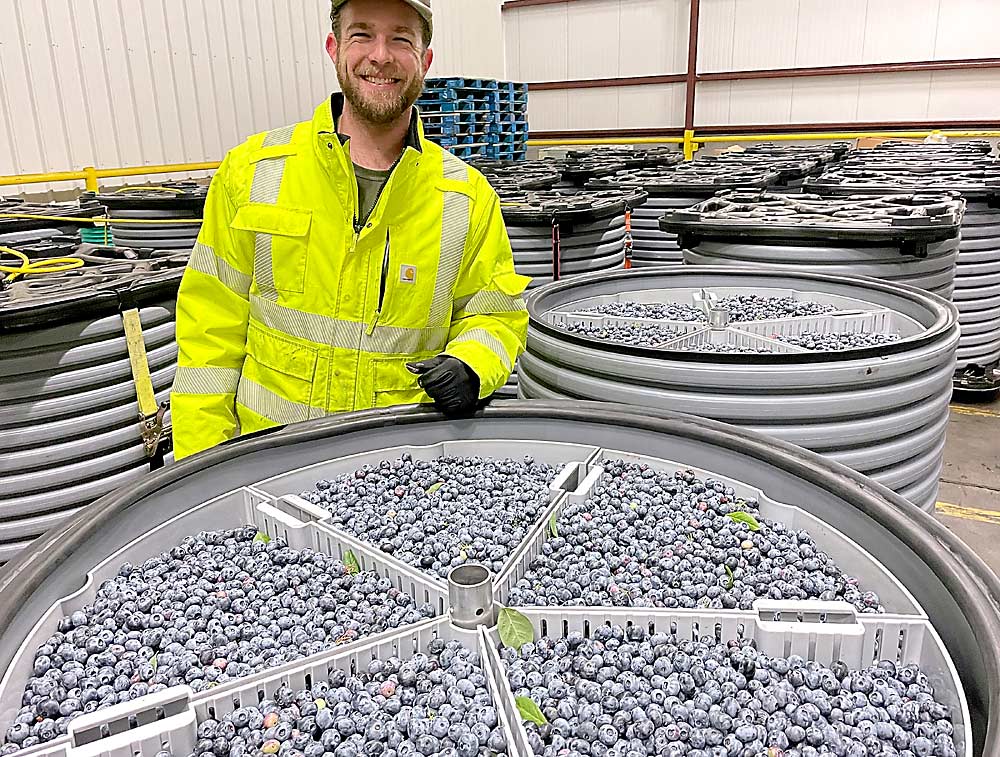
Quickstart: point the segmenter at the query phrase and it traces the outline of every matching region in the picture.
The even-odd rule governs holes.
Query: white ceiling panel
[[[619,58],[618,76],[644,76],[674,73],[682,73],[686,70],[689,15],[690,11],[689,0],[629,0],[620,4],[620,43],[617,48]]]
[[[584,126],[568,123],[568,99],[569,91],[563,90],[553,91],[529,91],[528,120],[532,131],[547,131],[585,128]]]
[[[792,84],[791,123],[839,123],[857,120],[859,77],[854,76],[802,77],[785,81]]]
[[[1000,69],[984,69],[983,70],[949,71],[931,71],[930,94],[928,108],[928,118],[946,120],[1000,120]]]
[[[731,111],[732,83],[725,81],[704,82],[698,85],[695,103],[695,123],[706,125],[727,124],[732,123]]]
[[[995,0],[949,0],[943,2],[937,20],[937,33],[934,55],[936,59],[954,59],[988,57],[1000,57],[1000,3]]]
[[[586,129],[614,129],[619,128],[619,88],[592,88],[588,89],[576,89],[568,92],[566,113],[567,125],[561,128]]]
[[[937,29],[938,10],[941,0],[868,0],[866,15],[866,26],[862,57],[858,63],[882,63],[929,60],[934,58],[934,42]]]
[[[859,78],[858,120],[880,122],[887,121],[922,120],[926,119],[931,76],[929,72],[865,75]]]
[[[526,81],[521,72],[520,55],[520,12],[508,12],[503,14],[503,27],[505,54],[506,76],[515,81]]]
[[[796,37],[794,67],[811,67],[855,64],[861,59],[864,41],[867,0],[838,0],[835,4],[825,0],[800,0]]]
[[[624,39],[624,31],[620,26],[620,10],[618,2],[606,2],[602,0],[587,0],[567,5],[567,29],[568,79],[588,79],[618,76],[619,51]]]
[[[562,81],[568,79],[568,4],[529,7],[517,10],[521,17],[519,23],[519,45],[520,77],[526,81]]]
[[[795,66],[795,42],[798,25],[800,0],[736,0],[732,69],[737,70],[787,68]]]
[[[699,18],[699,33],[698,72],[708,72],[729,70],[733,69],[736,7],[736,0],[703,0],[700,5]]]
[[[739,124],[782,124],[791,122],[792,88],[788,80],[747,80],[732,83],[730,123]]]
[[[626,129],[647,128],[676,128],[684,125],[685,89],[683,84],[665,84],[624,87],[618,88],[618,128]]]

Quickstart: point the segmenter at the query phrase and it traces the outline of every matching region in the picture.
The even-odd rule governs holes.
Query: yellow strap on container
[[[133,379],[135,385],[140,413],[147,418],[156,414],[158,409],[149,369],[146,350],[143,339],[142,328],[138,308],[121,312],[125,330],[127,346]]]

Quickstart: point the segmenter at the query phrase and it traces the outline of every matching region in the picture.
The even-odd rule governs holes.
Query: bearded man
[[[318,106],[311,120],[256,135],[229,152],[212,181],[206,204],[203,227],[183,279],[177,304],[179,364],[171,395],[175,456],[179,459],[241,434],[340,412],[430,401],[448,415],[468,414],[505,382],[525,344],[527,314],[521,296],[529,280],[516,274],[497,195],[481,174],[425,138],[415,104],[433,58],[431,0],[333,0],[326,50],[335,65],[342,91]]]

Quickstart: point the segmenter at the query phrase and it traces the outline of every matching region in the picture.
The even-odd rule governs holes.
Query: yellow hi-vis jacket
[[[175,457],[179,459],[245,433],[340,412],[431,401],[404,364],[444,353],[464,361],[480,378],[480,397],[488,396],[505,383],[525,343],[528,316],[521,296],[529,280],[516,274],[497,195],[480,173],[424,138],[418,116],[413,117],[407,144],[366,223],[359,229],[357,186],[347,140],[342,144],[333,126],[343,104],[342,96],[336,95],[316,109],[313,120],[261,134],[229,152],[213,179],[206,203],[203,226],[182,281],[177,303],[178,366],[171,397]]]

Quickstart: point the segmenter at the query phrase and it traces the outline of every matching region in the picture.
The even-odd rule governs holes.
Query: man
[[[213,180],[206,204],[203,227],[182,282],[177,305],[178,369],[171,396],[175,454],[179,459],[243,433],[344,411],[432,401],[447,414],[465,414],[505,383],[525,342],[527,316],[521,295],[529,279],[516,274],[497,195],[480,174],[424,138],[414,105],[431,62],[432,15],[428,0],[333,0],[327,47],[343,91],[318,107],[311,121],[257,135],[228,153]]]

